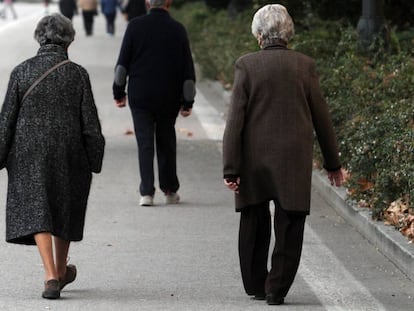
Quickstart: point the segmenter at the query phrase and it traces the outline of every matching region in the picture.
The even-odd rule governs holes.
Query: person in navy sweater
[[[106,30],[109,35],[114,35],[115,31],[115,20],[118,7],[119,9],[121,8],[119,0],[101,0],[101,9],[103,14],[104,14],[106,21]]]
[[[172,0],[147,0],[149,14],[135,18],[130,21],[125,32],[119,56],[115,70],[115,79],[113,85],[113,93],[116,106],[121,107],[126,107],[126,94],[125,89],[128,79],[128,100],[132,115],[138,147],[139,165],[141,179],[140,188],[140,206],[152,206],[155,192],[153,163],[154,159],[154,150],[156,146],[158,164],[160,189],[166,195],[165,200],[167,204],[178,203],[180,198],[177,192],[179,188],[179,182],[176,171],[176,141],[175,122],[179,113],[186,118],[191,114],[195,93],[195,71],[187,33],[183,25],[172,18],[168,11]]]

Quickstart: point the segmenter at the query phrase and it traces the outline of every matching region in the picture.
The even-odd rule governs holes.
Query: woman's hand
[[[122,108],[126,106],[126,101],[127,103],[126,97],[125,95],[125,97],[121,98],[123,99],[115,100],[115,104],[118,108]]]
[[[240,178],[238,177],[236,178],[226,178],[224,179],[224,183],[228,188],[236,193],[239,193],[239,186]]]
[[[340,170],[332,171],[328,172],[328,177],[332,186],[340,187],[343,183],[345,178],[344,179],[344,174],[342,169],[338,169]]]

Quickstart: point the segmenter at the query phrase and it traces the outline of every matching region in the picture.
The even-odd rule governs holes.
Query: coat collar
[[[261,49],[265,50],[280,49],[288,49],[287,47],[287,43],[283,40],[278,40],[269,44],[267,44]]]
[[[67,50],[61,46],[60,45],[52,44],[45,44],[40,47],[37,53],[38,55],[54,53],[59,54],[61,54],[67,57]]]

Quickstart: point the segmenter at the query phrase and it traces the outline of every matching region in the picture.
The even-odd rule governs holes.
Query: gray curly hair
[[[278,40],[282,40],[287,43],[293,37],[294,33],[294,24],[290,15],[285,7],[281,5],[277,4],[270,4],[263,7],[256,12],[253,18],[252,25],[251,24],[252,33],[256,38],[260,38],[264,45],[273,43]]]
[[[47,44],[56,44],[67,48],[71,43],[74,39],[75,35],[75,31],[73,27],[72,23],[69,19],[58,13],[53,13],[53,14],[43,17],[38,23],[34,33],[34,37],[41,46]]]

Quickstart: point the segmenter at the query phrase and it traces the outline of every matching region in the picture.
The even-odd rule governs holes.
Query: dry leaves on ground
[[[134,131],[130,129],[126,129],[126,132],[125,130],[124,135],[128,135],[127,136],[135,134],[134,133]]]
[[[178,132],[183,134],[184,135],[188,137],[192,137],[193,136],[193,132],[192,132],[185,128],[180,128],[179,127]]]
[[[400,199],[391,203],[391,204],[385,212],[384,216],[386,225],[392,225],[396,227],[400,232],[410,240],[410,243],[414,243],[414,211],[401,199]]]

